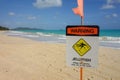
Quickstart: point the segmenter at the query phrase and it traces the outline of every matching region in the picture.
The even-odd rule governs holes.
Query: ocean
[[[66,30],[11,30],[13,31],[9,31],[5,33],[9,36],[12,36],[28,38],[33,40],[46,42],[55,43],[66,43]],[[99,40],[100,42],[100,46],[109,47],[116,48],[120,49],[120,30],[100,30],[100,35]]]

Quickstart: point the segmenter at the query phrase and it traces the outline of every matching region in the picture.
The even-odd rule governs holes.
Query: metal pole
[[[80,71],[80,80],[83,80],[83,68],[81,66]]]
[[[81,66],[80,71],[80,80],[83,80],[83,68]],[[85,24],[84,23],[84,19],[85,18],[81,17],[81,25]]]
[[[84,19],[85,18],[81,17],[81,25],[85,24],[84,23]]]

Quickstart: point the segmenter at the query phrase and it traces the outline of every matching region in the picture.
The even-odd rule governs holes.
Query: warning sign
[[[83,25],[85,26],[81,25],[83,26],[67,26],[66,31],[66,35],[75,36],[98,36],[99,34],[99,30],[98,26],[93,25],[95,26],[91,25],[92,26]]]
[[[67,65],[71,66],[86,67],[97,67],[98,61],[98,55],[99,41],[99,37],[98,39],[99,33],[99,27],[95,25],[80,25],[76,26],[67,26],[66,30],[67,44]]]
[[[81,56],[82,56],[88,52],[91,48],[91,47],[85,40],[81,38],[81,39],[76,42],[73,46],[73,49]]]

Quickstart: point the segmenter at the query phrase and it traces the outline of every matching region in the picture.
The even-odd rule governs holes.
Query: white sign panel
[[[84,34],[78,36],[74,36],[73,33],[70,33],[68,35],[67,33],[67,65],[71,66],[86,67],[97,67],[98,63],[98,54],[99,44],[99,40],[98,36],[93,36],[95,35],[89,36],[87,36],[88,34],[84,36],[82,35]],[[74,29],[76,29],[76,28],[68,29],[70,27],[67,27],[67,31],[68,30],[67,32]],[[80,27],[79,27],[79,29],[85,29]],[[71,36],[70,34],[71,34],[73,35]],[[78,26],[77,28],[78,29]],[[85,28],[86,30],[86,27]],[[89,27],[88,28],[89,30]]]

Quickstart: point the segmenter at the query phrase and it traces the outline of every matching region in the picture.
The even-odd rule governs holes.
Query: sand
[[[71,67],[67,66],[66,63],[66,44],[54,43],[48,43],[35,41],[28,39],[4,35],[3,32],[0,32],[0,80],[79,80],[79,68]],[[116,49],[104,47],[100,47],[99,52],[99,64],[97,68],[84,68],[83,71],[83,80],[120,80],[120,49]]]

